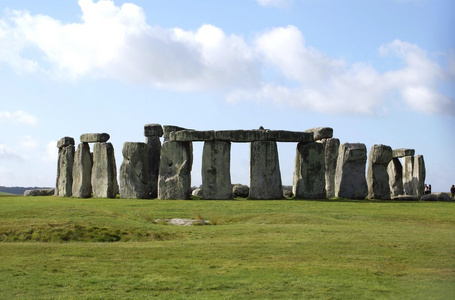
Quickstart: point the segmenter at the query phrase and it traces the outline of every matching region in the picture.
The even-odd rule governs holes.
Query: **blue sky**
[[[271,129],[301,131],[315,127],[331,127],[341,142],[362,142],[370,149],[374,144],[385,144],[395,148],[412,148],[424,156],[427,170],[427,183],[432,184],[434,191],[447,191],[455,181],[454,133],[455,123],[455,16],[455,2],[440,0],[333,1],[329,0],[137,1],[46,1],[2,0],[0,8],[0,186],[54,186],[56,174],[57,140],[64,136],[73,136],[78,143],[81,133],[108,132],[116,152],[117,166],[121,164],[123,142],[144,142],[143,125],[150,123],[179,126],[201,130],[256,129],[260,126]],[[249,183],[249,144],[233,144],[231,163],[232,183]],[[280,161],[283,184],[291,184],[296,144],[279,143]],[[202,143],[194,143],[193,185],[200,185]]]

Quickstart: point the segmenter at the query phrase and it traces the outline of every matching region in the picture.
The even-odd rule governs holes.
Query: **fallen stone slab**
[[[179,131],[175,131],[170,133],[169,137],[170,141],[188,142],[197,141],[211,141],[215,140],[215,131],[206,131],[186,130],[183,130]]]
[[[313,133],[313,137],[314,141],[315,141],[328,138],[332,138],[333,136],[333,128],[327,127],[318,127],[316,128],[312,128],[305,131],[307,133]]]
[[[49,189],[39,189],[27,190],[24,192],[24,196],[50,196],[54,195],[55,189],[53,188]]]
[[[163,134],[163,127],[159,124],[148,124],[144,125],[144,136],[148,137],[151,136],[156,136],[161,137]]]
[[[181,219],[175,218],[173,219],[157,219],[156,218],[155,223],[167,223],[173,225],[183,226],[202,225],[211,225],[211,222],[207,220],[193,219]]]
[[[85,133],[87,134],[82,134],[80,137],[80,141],[84,143],[96,143],[98,142],[103,143],[107,142],[110,138],[110,135],[106,133]]]
[[[393,200],[406,200],[415,201],[420,199],[415,195],[397,195],[399,196],[394,196],[390,198]]]
[[[393,158],[399,158],[407,156],[413,156],[415,155],[415,151],[414,149],[400,148],[398,149],[394,149],[392,153]]]
[[[62,137],[57,143],[57,148],[62,149],[60,148],[66,147],[71,145],[75,145],[75,143],[74,138],[70,137]]]
[[[447,193],[432,193],[430,194],[426,194],[420,197],[422,198],[419,198],[423,201],[453,201],[454,199]]]

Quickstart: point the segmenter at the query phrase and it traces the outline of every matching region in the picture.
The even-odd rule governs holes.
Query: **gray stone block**
[[[215,131],[205,131],[185,130],[181,130],[183,131],[179,131],[171,132],[169,138],[170,141],[188,142],[197,141],[211,141],[215,140]]]
[[[393,152],[393,158],[399,158],[407,156],[413,156],[415,155],[415,151],[414,149],[400,148],[398,149],[394,149]]]
[[[121,165],[119,177],[120,181],[120,198],[133,198],[146,199],[150,197],[150,181],[148,147],[146,143],[141,143],[125,142],[122,149],[123,161]]]
[[[94,143],[98,142],[102,143],[106,142],[110,139],[110,135],[106,133],[85,133],[87,134],[82,134],[80,137],[80,141],[84,143]]]
[[[74,159],[75,149],[74,145],[70,144],[67,146],[59,148],[58,159],[57,179],[56,186],[56,190],[55,195],[62,197],[68,197],[72,196],[73,170],[73,165]]]
[[[112,144],[108,142],[109,143],[95,143],[93,150],[92,182],[93,196],[96,198],[115,198],[119,191],[119,188],[117,180],[117,173],[114,150]]]
[[[309,199],[317,199],[326,198],[325,187],[325,161],[324,144],[314,142],[312,143],[299,143],[297,146],[293,179],[293,193],[296,198]]]
[[[389,176],[387,170],[388,165],[392,159],[392,150],[390,146],[383,145],[379,144],[380,145],[373,145],[370,151],[368,163],[367,179],[368,191],[368,199],[379,199],[386,200],[390,199],[390,193]]]
[[[155,136],[159,137],[163,136],[163,129],[161,125],[159,124],[147,124],[145,125],[144,126],[144,136],[148,137],[151,136]]]
[[[323,139],[316,141],[320,143],[324,146],[325,166],[325,180],[326,198],[331,198],[335,197],[335,178],[337,161],[340,142],[338,138],[329,138]]]
[[[230,172],[230,157],[231,143],[226,141],[208,141],[204,143],[202,162],[202,187],[203,199],[208,199],[223,200],[232,198],[232,192]]]
[[[313,137],[314,141],[320,140],[323,139],[332,138],[333,136],[333,129],[329,127],[319,127],[315,128],[312,128],[305,131],[305,132],[309,133],[313,133]]]
[[[72,193],[74,197],[87,198],[91,197],[92,191],[91,181],[92,163],[92,159],[88,143],[80,143],[76,151],[74,159],[73,168],[73,176]]]
[[[340,144],[335,180],[335,196],[338,197],[352,199],[365,199],[368,193],[368,189],[366,181],[365,172],[367,157],[366,145],[359,143],[346,143],[341,145]]]
[[[189,130],[189,129],[177,126],[171,125],[164,125],[163,128],[163,135],[164,141],[169,141],[170,137],[170,133],[172,132],[184,130]]]
[[[158,185],[159,171],[161,151],[161,142],[159,136],[146,136],[146,143],[148,147],[149,164],[150,182],[150,198],[157,198],[158,194]]]
[[[61,148],[72,145],[76,145],[75,144],[74,138],[70,137],[62,137],[57,143],[57,148],[61,149]]]
[[[403,195],[403,168],[399,158],[393,158],[389,163],[387,169],[388,174],[389,178],[389,185],[391,193],[391,197],[402,195]]]

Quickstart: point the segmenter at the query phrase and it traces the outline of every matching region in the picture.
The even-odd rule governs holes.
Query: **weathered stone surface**
[[[192,195],[198,197],[203,197],[203,193],[202,188],[197,188],[192,191]]]
[[[50,196],[54,195],[55,191],[55,189],[35,189],[31,190],[27,190],[24,192],[24,196]]]
[[[387,171],[387,167],[389,163],[392,159],[392,147],[380,144],[378,145],[374,145],[371,147],[368,162],[367,180],[368,190],[368,199],[379,199],[386,200],[390,199],[390,193],[389,176]]]
[[[169,136],[170,136],[170,141],[190,142],[195,141],[213,141],[215,138],[215,131],[204,131],[186,130],[183,130],[179,131],[171,132]]]
[[[397,196],[399,195],[403,195],[403,168],[399,158],[393,158],[388,165],[387,171],[389,178],[389,185],[391,193],[391,197]]]
[[[433,193],[431,194],[426,194],[421,196],[420,199],[420,200],[425,201],[453,201],[453,198],[447,193]]]
[[[333,129],[329,127],[318,127],[316,128],[312,128],[305,131],[305,132],[310,133],[310,132],[313,133],[313,137],[314,141],[331,138],[333,137]]]
[[[94,143],[98,142],[102,143],[106,142],[110,139],[110,135],[106,133],[85,133],[87,134],[82,134],[80,137],[80,141],[84,143]]]
[[[400,148],[398,149],[394,149],[393,152],[393,158],[399,158],[407,156],[414,156],[415,154],[415,150],[413,149]]]
[[[58,159],[57,182],[55,196],[68,197],[72,196],[72,187],[73,179],[72,174],[75,149],[74,145],[70,144],[67,146],[59,148]]]
[[[158,192],[158,185],[159,171],[161,151],[161,142],[159,136],[146,136],[146,143],[148,147],[149,165],[150,181],[150,189],[149,187],[150,194],[150,198],[157,198]]]
[[[223,200],[232,198],[232,193],[230,173],[230,163],[231,143],[226,141],[208,141],[204,143],[202,162],[202,183],[203,199],[218,199]]]
[[[282,186],[277,146],[275,141],[257,141],[251,143],[250,148],[250,188],[249,199],[279,199],[283,198],[282,191]]]
[[[300,132],[278,130],[272,131],[274,130],[223,130],[221,131],[215,131],[215,139],[220,141],[243,142],[265,141],[288,142],[313,142],[313,137],[312,133]]]
[[[365,169],[367,158],[366,145],[359,143],[347,143],[340,145],[335,179],[335,196],[338,197],[353,199],[365,199],[368,193],[368,189],[365,174]]]
[[[158,199],[190,199],[192,159],[192,146],[191,142],[183,142],[169,141],[163,143],[161,154],[158,188]]]
[[[92,191],[91,179],[92,165],[92,157],[90,152],[90,148],[88,143],[80,143],[76,151],[73,164],[73,174],[72,195],[75,197],[87,198],[91,197]]]
[[[184,130],[190,130],[188,129],[177,126],[171,125],[164,125],[163,128],[163,135],[164,141],[169,141],[170,139],[170,133],[172,132]]]
[[[390,198],[393,200],[401,201],[405,201],[409,200],[412,201],[419,200],[417,196],[411,195],[397,195],[399,196],[394,196]]]
[[[404,194],[407,195],[416,195],[416,191],[415,191],[413,179],[414,161],[414,156],[406,156],[404,157],[403,158],[403,176],[402,180],[403,182]]]
[[[235,184],[232,188],[232,194],[234,198],[238,197],[247,198],[249,194],[249,187],[246,185],[239,184]]]
[[[119,180],[120,178],[120,198],[134,198],[145,199],[150,197],[150,184],[149,161],[149,149],[146,143],[141,143],[125,142],[122,149],[123,161],[120,168]]]
[[[115,198],[119,191],[119,188],[117,180],[117,171],[113,145],[109,143],[95,143],[93,150],[92,182],[93,196],[96,198]]]
[[[60,148],[66,147],[71,145],[75,145],[75,143],[74,138],[70,137],[62,137],[57,143],[57,148],[62,149]]]
[[[297,146],[295,161],[295,167],[293,177],[293,192],[296,198],[311,199],[317,199],[326,198],[325,189],[325,161],[324,144],[314,142],[312,143],[299,143]]]
[[[163,129],[161,125],[159,124],[147,124],[145,125],[144,126],[144,136],[148,137],[152,136],[156,136],[159,137],[163,136]]]
[[[337,138],[326,138],[316,141],[323,144],[324,148],[325,162],[325,180],[326,198],[331,198],[335,197],[335,179],[336,167],[340,142]]]
[[[423,156],[421,155],[416,155],[415,157],[414,155],[413,174],[413,180],[414,190],[417,197],[421,197],[424,193],[425,183],[426,174],[426,170]]]
[[[294,196],[293,192],[289,189],[283,189],[283,197],[287,199],[289,199],[293,197]]]

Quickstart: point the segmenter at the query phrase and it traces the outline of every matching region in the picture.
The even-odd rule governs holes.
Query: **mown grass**
[[[273,201],[173,201],[118,199],[86,199],[43,197],[0,197],[0,298],[37,299],[101,298],[158,299],[286,299],[307,298],[330,299],[451,299],[455,294],[455,203],[329,200],[301,201],[295,200]],[[190,218],[210,220],[215,225],[185,227],[153,223],[155,219]]]

